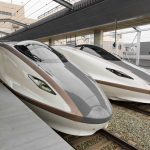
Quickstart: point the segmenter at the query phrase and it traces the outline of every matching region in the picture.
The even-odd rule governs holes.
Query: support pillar
[[[103,47],[103,31],[101,30],[102,31],[96,30],[94,32],[94,45],[96,45],[102,47]]]
[[[52,44],[52,39],[48,39],[48,45],[51,46]]]

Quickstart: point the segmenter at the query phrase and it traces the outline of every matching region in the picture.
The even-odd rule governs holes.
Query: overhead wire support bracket
[[[0,19],[0,22],[8,22],[19,25],[19,26],[28,27],[28,25],[24,23],[11,19]]]
[[[2,31],[0,31],[0,34],[8,35],[9,33]]]
[[[64,5],[62,6],[66,7],[70,9],[73,9],[73,5],[70,3],[64,0],[52,0],[60,4],[60,5]]]
[[[141,32],[141,29],[140,28],[136,26],[137,27],[134,27],[132,28],[138,32]]]

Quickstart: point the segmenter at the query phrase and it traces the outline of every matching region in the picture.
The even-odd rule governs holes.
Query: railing
[[[39,20],[44,18],[57,12],[63,9],[65,7],[61,5],[59,5],[51,9],[43,14],[39,16],[38,17]],[[68,2],[73,4],[81,0],[65,0]]]
[[[129,62],[134,63],[135,63],[136,59],[136,46],[134,47],[132,47],[128,50],[130,51],[123,52],[123,59]]]
[[[125,59],[127,61],[135,64],[136,62],[136,57],[137,53],[136,55],[137,49],[137,42],[135,45],[135,41],[137,38],[137,33],[133,39],[132,43],[131,44],[128,48],[125,49],[128,51],[123,52],[123,59]]]

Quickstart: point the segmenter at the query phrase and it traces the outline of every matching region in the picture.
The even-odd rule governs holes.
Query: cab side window
[[[100,57],[100,55],[95,51],[87,47],[85,47],[82,49],[83,51],[96,56]]]

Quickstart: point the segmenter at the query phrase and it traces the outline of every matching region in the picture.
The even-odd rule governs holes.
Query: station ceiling
[[[21,40],[38,39],[46,37],[49,37],[61,35],[68,33],[82,32],[82,31],[98,29],[107,30],[114,29],[114,20],[117,19],[119,28],[128,27],[132,25],[132,26],[139,25],[150,22],[150,11],[149,7],[150,5],[150,1],[148,0],[82,0],[74,5],[72,10],[66,8],[55,14],[39,21],[27,27],[17,31],[17,32],[13,33],[2,38],[2,39],[7,40]]]

